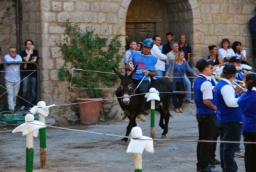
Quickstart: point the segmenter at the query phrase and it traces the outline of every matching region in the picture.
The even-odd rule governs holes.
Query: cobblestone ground
[[[120,142],[120,138],[107,136],[90,134],[81,132],[70,131],[48,128],[47,131],[47,169],[40,169],[39,148],[38,137],[34,142],[35,149],[34,160],[34,172],[79,172],[83,171],[94,172],[107,172],[120,171],[129,172],[133,171],[133,159],[132,155],[126,153],[128,143]],[[169,131],[167,138],[180,140],[180,142],[162,141],[157,141],[154,154],[145,152],[143,154],[143,171],[148,172],[160,171],[163,172],[196,172],[196,142],[182,142],[182,140],[196,140],[198,136],[197,124],[195,116],[194,104],[186,104],[184,108],[184,113],[177,114],[171,110],[173,116],[170,120],[169,125]],[[0,131],[0,135],[1,139],[0,144],[0,172],[18,172],[25,171],[25,137],[21,133],[11,134],[13,128],[1,126]],[[124,135],[128,121],[114,122],[107,121],[102,124],[92,125],[72,125],[68,127],[84,131],[91,131],[115,134],[120,135]],[[144,136],[150,136],[150,118],[148,115],[146,122],[137,121],[137,124],[142,128]],[[244,163],[243,158],[236,158],[239,168],[238,172],[244,172]],[[162,130],[156,125],[156,136],[160,138]],[[157,124],[160,116],[156,114],[156,124]],[[221,171],[220,166],[215,166],[217,170]],[[219,154],[217,150],[217,159],[219,159]]]

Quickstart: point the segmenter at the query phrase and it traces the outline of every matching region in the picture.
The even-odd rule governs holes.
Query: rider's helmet
[[[145,47],[152,48],[153,46],[153,40],[149,38],[148,38],[144,40],[143,45]]]

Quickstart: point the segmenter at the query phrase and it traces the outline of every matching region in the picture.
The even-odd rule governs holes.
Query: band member
[[[194,87],[195,103],[197,108],[196,112],[197,114],[196,116],[198,123],[199,136],[199,140],[213,140],[214,136],[216,130],[215,117],[216,106],[212,103],[213,95],[212,88],[211,77],[210,77],[212,73],[211,64],[207,62],[208,61],[204,59],[200,59],[196,64],[196,66],[199,70],[200,74],[197,78],[194,83]],[[216,170],[208,166],[209,162],[211,143],[205,143],[199,142],[197,145],[197,171],[204,172],[206,171],[209,172],[215,171]]]
[[[243,90],[244,85],[241,83],[244,83],[245,77],[243,71],[242,73],[241,62],[241,58],[237,56],[232,56],[230,59],[229,63],[232,65],[234,65],[237,71],[235,78],[237,84],[235,85],[234,86],[236,93],[241,94],[244,92],[244,88]],[[241,85],[239,86],[236,85]]]
[[[251,73],[253,74],[250,74],[246,75],[246,81],[247,91],[239,98],[238,103],[239,106],[243,114],[243,124],[242,129],[245,143],[246,142],[256,142],[256,91],[256,74]],[[256,166],[256,144],[244,144],[245,148],[245,154],[244,158],[245,162],[245,166],[246,172],[255,172]]]
[[[242,113],[237,103],[238,99],[236,96],[236,94],[231,82],[233,82],[237,72],[235,66],[228,64],[224,66],[223,71],[221,75],[221,78],[216,86],[214,94],[214,98],[217,108],[216,114],[217,124],[218,129],[221,141],[240,141],[241,135],[241,130],[242,126],[240,122],[242,121]],[[220,151],[221,165],[223,172],[234,171],[238,171],[238,167],[234,158],[234,155],[238,148],[239,144],[233,143],[220,143]]]
[[[213,168],[216,165],[220,165],[220,161],[216,159],[216,153],[215,153],[216,151],[217,143],[212,143],[211,145],[209,159],[209,166],[210,164]],[[211,66],[212,73],[210,82],[211,82],[212,86],[212,90],[214,94],[215,88],[216,84],[217,85],[216,77],[217,76],[213,75],[215,68],[215,61],[211,60],[207,60],[207,61]],[[216,125],[215,130],[213,138],[214,142],[215,140],[216,142],[219,136],[218,130],[217,129],[217,125]],[[214,99],[212,99],[212,102],[215,106],[215,103]],[[216,120],[215,119],[215,124],[216,124]]]

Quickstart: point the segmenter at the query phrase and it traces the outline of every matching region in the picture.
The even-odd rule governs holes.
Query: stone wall
[[[193,49],[193,53],[194,59],[198,59],[202,57],[206,57],[209,53],[207,47],[208,45],[215,44],[220,47],[220,43],[223,38],[230,38],[231,43],[235,41],[239,41],[243,44],[243,48],[247,50],[248,58],[251,64],[252,56],[251,40],[248,25],[248,21],[254,14],[253,10],[256,6],[256,1],[250,0],[246,1],[232,0],[198,0],[198,2],[193,5],[193,30],[194,32],[192,36],[193,44],[192,42]]]
[[[66,30],[65,24],[68,18],[72,22],[77,23],[83,32],[86,28],[93,29],[99,34],[103,36],[114,36],[117,34],[121,35],[122,45],[125,46],[125,30],[126,12],[129,5],[130,1],[124,0],[99,1],[85,0],[72,1],[64,0],[45,0],[41,2],[42,37],[42,58],[41,62],[42,66],[41,79],[42,79],[41,86],[41,98],[49,104],[53,103],[58,104],[73,102],[79,95],[77,92],[73,92],[68,89],[69,83],[67,82],[60,82],[58,79],[58,70],[64,63],[62,54],[59,46],[64,37]],[[110,104],[116,104],[116,100],[113,100],[114,96],[113,90],[106,93],[106,100],[103,107],[103,111],[109,111],[111,107]],[[53,114],[57,114],[59,118],[67,118],[73,111],[74,107],[65,106],[61,109],[65,109],[60,113],[56,113],[59,109],[55,108]],[[124,47],[121,52],[124,53]]]
[[[11,46],[16,46],[16,33],[15,14],[15,5],[13,1],[7,0],[2,0],[4,1],[0,1],[0,46],[2,49],[2,55],[4,55],[8,53],[8,48]]]
[[[41,53],[42,40],[41,39],[42,35],[41,24],[42,26],[41,19],[41,13],[39,9],[41,8],[40,0],[27,0],[22,2],[22,38],[21,42],[22,46],[21,47],[22,51],[25,47],[24,42],[28,39],[32,39],[34,43],[36,49],[39,50],[39,56],[40,60],[42,58]]]

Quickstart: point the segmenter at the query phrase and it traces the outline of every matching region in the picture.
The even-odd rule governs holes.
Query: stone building
[[[39,51],[40,55],[41,99],[46,101],[48,105],[53,103],[57,104],[68,103],[74,100],[78,96],[68,91],[68,82],[59,82],[57,73],[60,66],[64,63],[63,58],[59,45],[65,33],[65,23],[68,18],[71,21],[79,24],[81,30],[88,28],[95,29],[98,34],[105,36],[113,36],[120,33],[123,46],[125,45],[125,36],[129,34],[129,38],[135,38],[143,40],[146,33],[157,34],[161,35],[164,44],[165,41],[165,33],[169,31],[173,32],[177,40],[179,34],[184,33],[188,36],[188,42],[192,47],[192,56],[194,63],[197,59],[208,56],[208,45],[213,44],[219,45],[222,38],[229,38],[231,42],[236,40],[242,42],[243,46],[247,51],[249,62],[251,62],[251,40],[248,27],[248,21],[254,14],[253,10],[256,6],[256,0],[247,0],[243,1],[237,0],[137,0],[21,0],[22,6],[22,22],[20,32],[21,42],[28,38],[34,40],[36,47]],[[0,3],[0,43],[3,53],[7,53],[7,46],[16,45],[15,4],[10,0],[2,0]],[[69,118],[69,114],[73,113],[68,106],[61,109],[53,108],[52,114],[57,118],[61,117]],[[105,111],[109,111],[113,96],[113,92],[106,95],[109,100],[104,107],[106,107]],[[25,47],[21,43],[20,47]]]

